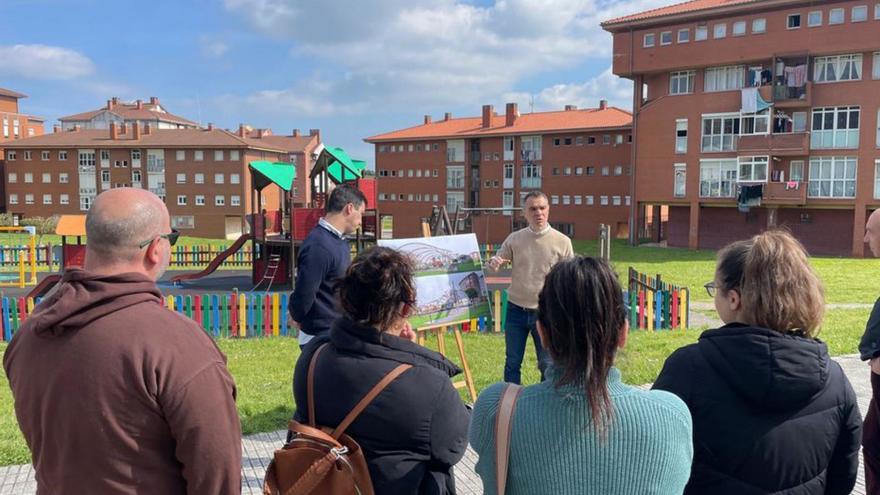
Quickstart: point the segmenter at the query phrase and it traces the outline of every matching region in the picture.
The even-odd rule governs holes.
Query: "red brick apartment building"
[[[496,114],[491,105],[483,106],[481,117],[454,118],[448,113],[437,123],[426,115],[421,125],[369,137],[364,140],[374,145],[380,212],[393,214],[395,238],[421,236],[421,219],[430,217],[433,205],[446,205],[451,215],[460,207],[481,208],[521,207],[524,195],[533,190],[543,190],[551,201],[551,224],[575,239],[596,239],[600,223],[610,224],[616,235],[628,235],[627,212],[629,203],[631,116],[629,112],[610,106],[603,100],[598,108],[579,110],[572,105],[561,111],[519,114],[516,103],[507,103],[504,116]],[[512,229],[526,224],[520,213],[495,211],[476,214],[470,218],[471,228],[481,242],[501,242]]]
[[[633,222],[641,222],[648,207],[668,206],[668,225],[653,234],[667,238],[669,245],[711,249],[775,226],[786,226],[815,254],[864,256],[863,238],[866,215],[880,204],[880,1],[696,0],[604,22],[602,27],[613,34],[613,73],[634,81]]]
[[[234,132],[219,129],[210,124],[205,128],[156,128],[153,122],[124,124],[109,121],[107,129],[83,129],[78,126],[66,131],[56,125],[54,133],[21,140],[8,145],[5,180],[8,211],[22,217],[61,214],[77,214],[87,211],[98,192],[115,187],[132,187],[147,188],[166,200],[172,219],[172,226],[182,230],[186,235],[215,238],[233,238],[248,230],[244,216],[253,212],[250,175],[247,166],[249,162],[260,160],[295,162],[297,166],[295,198],[297,203],[307,203],[307,175],[312,165],[312,154],[320,142],[320,133],[315,128],[307,137],[295,131],[289,136],[274,136],[269,129],[254,130],[242,125]],[[263,205],[278,205],[280,195],[276,186],[263,190]]]
[[[43,118],[24,114],[20,112],[18,100],[27,96],[21,93],[2,88],[0,88],[0,122],[2,122],[2,133],[0,133],[0,173],[2,173],[4,165],[4,142],[41,135],[44,133]],[[2,189],[2,183],[0,183],[0,211],[3,211],[5,196]]]

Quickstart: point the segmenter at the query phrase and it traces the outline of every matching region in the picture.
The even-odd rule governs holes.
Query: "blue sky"
[[[202,122],[236,129],[239,123],[271,128],[278,134],[289,134],[292,129],[320,128],[324,142],[346,148],[353,156],[373,162],[373,147],[361,141],[364,137],[420,123],[424,113],[440,119],[445,111],[457,116],[479,115],[482,104],[494,104],[501,112],[506,101],[516,101],[525,113],[533,100],[535,110],[561,109],[566,103],[590,108],[602,97],[623,108],[630,106],[631,84],[610,74],[611,36],[597,26],[603,20],[669,3],[662,0],[346,0],[155,0],[151,2],[88,0],[1,0],[0,17],[6,21],[0,35],[0,86],[30,95],[22,103],[23,112],[45,117],[48,132],[58,117],[98,108],[114,95],[127,100],[157,96],[169,111]]]

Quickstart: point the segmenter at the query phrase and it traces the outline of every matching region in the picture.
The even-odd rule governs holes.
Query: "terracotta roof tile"
[[[296,137],[290,136],[285,136],[271,135],[260,138],[248,138],[247,142],[264,143],[267,145],[283,149],[289,152],[305,152],[313,141],[317,146],[317,136],[300,136]]]
[[[482,117],[453,118],[447,121],[439,121],[381,134],[366,138],[365,142],[376,142],[396,140],[434,138],[452,139],[457,138],[522,134],[537,132],[585,130],[626,127],[632,126],[632,113],[615,107],[609,107],[605,109],[589,109],[533,113],[520,115],[512,126],[506,126],[505,115],[493,115],[490,128],[481,128]]]
[[[3,88],[0,88],[0,96],[3,96],[15,98],[25,98],[28,96],[27,95]]]
[[[758,2],[763,0],[692,0],[686,2],[675,4],[609,20],[602,23],[603,28],[607,26],[680,14],[691,13],[714,9],[718,8]]]
[[[141,133],[140,139],[135,141],[130,130],[115,140],[110,140],[108,129],[96,130],[88,130],[57,132],[18,140],[4,144],[4,148],[68,147],[84,147],[107,148],[121,147],[126,148],[137,146],[142,148],[181,147],[233,147],[242,148],[246,147],[279,152],[289,151],[273,143],[239,137],[231,132],[219,129],[153,129],[150,134]]]
[[[104,108],[63,117],[59,118],[59,121],[73,121],[88,120],[101,113],[107,111],[117,115],[125,120],[158,120],[173,123],[194,126],[198,126],[197,123],[176,115],[166,112],[160,112],[156,111],[156,106],[149,103],[143,103],[141,109],[137,109],[136,104],[120,103],[109,110]]]

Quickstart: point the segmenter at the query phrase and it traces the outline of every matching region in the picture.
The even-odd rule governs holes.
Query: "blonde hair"
[[[810,265],[804,246],[789,233],[781,230],[770,230],[748,240],[732,243],[719,252],[717,270],[724,291],[737,290],[741,296],[744,318],[747,324],[775,330],[784,333],[801,331],[808,337],[814,337],[819,331],[824,315],[824,292],[822,284]]]

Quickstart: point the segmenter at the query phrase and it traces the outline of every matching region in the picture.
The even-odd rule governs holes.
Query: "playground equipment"
[[[688,288],[675,285],[662,281],[659,274],[654,277],[650,277],[637,271],[630,266],[628,273],[628,289],[625,294],[625,300],[629,306],[629,318],[630,328],[652,331],[656,329],[679,329],[683,331],[687,329],[689,322],[689,300],[690,292]]]
[[[198,272],[194,272],[179,274],[171,277],[170,281],[176,284],[185,280],[191,280],[201,278],[212,273],[229,257],[238,252],[245,243],[251,238],[250,234],[243,234],[228,248],[219,254],[213,259],[209,263],[204,269]]]
[[[62,246],[61,273],[70,268],[83,268],[85,259],[86,246],[82,241],[85,235],[85,215],[61,215],[55,229],[56,234],[61,236]],[[44,277],[25,297],[35,299],[43,296],[62,279],[62,274],[51,274]],[[68,243],[68,237],[75,237],[75,243]]]
[[[27,235],[27,242],[19,242],[15,244],[25,247],[14,249],[11,252],[14,264],[17,262],[17,277],[10,273],[3,273],[0,279],[0,287],[24,287],[27,285],[36,285],[37,281],[36,268],[36,229],[32,226],[23,226],[19,227],[0,227],[0,232],[9,233],[17,233]]]

